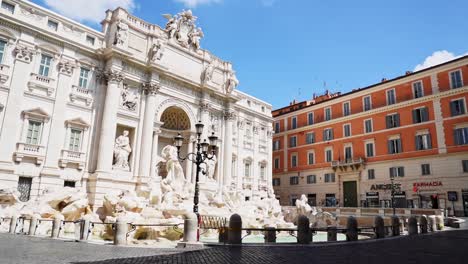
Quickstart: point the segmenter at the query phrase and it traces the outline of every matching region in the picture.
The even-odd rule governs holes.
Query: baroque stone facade
[[[112,191],[141,189],[163,179],[156,164],[164,147],[173,144],[173,137],[180,133],[187,139],[181,150],[181,156],[194,150],[195,124],[200,120],[205,126],[203,139],[214,132],[220,139],[215,168],[211,168],[209,177],[215,180],[217,188],[229,187],[237,189],[246,197],[264,196],[271,185],[271,122],[271,105],[235,89],[239,83],[231,64],[200,48],[200,43],[203,33],[196,25],[197,18],[188,10],[168,18],[167,25],[162,28],[135,17],[122,8],[107,11],[100,32],[74,22],[30,2],[11,0],[0,9],[0,40],[3,46],[0,69],[0,187],[18,189],[21,193],[21,199],[25,200],[41,196],[46,189],[72,186],[86,190],[91,204],[100,205],[104,194]],[[195,169],[193,164],[185,161],[182,165],[186,179],[193,182]]]

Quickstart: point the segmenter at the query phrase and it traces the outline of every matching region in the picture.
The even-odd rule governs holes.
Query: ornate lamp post
[[[391,181],[391,200],[393,212],[393,216],[395,216],[396,215],[395,200],[396,185],[394,183],[394,176],[392,176],[390,177]]]
[[[177,147],[179,160],[183,161],[188,160],[196,164],[196,170],[195,187],[193,212],[197,215],[198,221],[200,223],[200,217],[198,209],[199,197],[199,176],[201,171],[205,176],[206,171],[201,169],[201,164],[208,160],[212,160],[216,153],[217,143],[218,137],[214,135],[214,131],[210,137],[208,137],[209,143],[205,140],[202,142],[201,136],[203,132],[204,125],[200,121],[195,125],[197,137],[196,142],[196,152],[192,153],[187,153],[186,157],[180,157],[180,149],[183,144],[184,139],[180,133],[174,138],[175,146]],[[199,230],[197,230],[197,242],[199,239]]]

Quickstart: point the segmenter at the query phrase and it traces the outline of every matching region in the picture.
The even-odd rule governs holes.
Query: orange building
[[[454,208],[458,215],[468,215],[468,55],[415,73],[409,72],[402,76],[344,94],[339,93],[316,96],[310,101],[292,103],[288,106],[273,111],[275,134],[273,140],[273,183],[275,191],[282,205],[293,205],[302,194],[307,195],[310,205],[357,207],[391,207],[392,189],[395,207],[436,208]]]

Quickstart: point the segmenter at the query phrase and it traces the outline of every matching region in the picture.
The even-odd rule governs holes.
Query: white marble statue
[[[189,38],[193,48],[196,50],[200,49],[200,41],[204,34],[200,27],[198,27],[188,34]]]
[[[129,87],[127,86],[129,85],[124,84],[121,95],[122,99],[122,107],[127,110],[131,111],[135,111],[137,109],[138,101],[139,98],[137,93],[135,92],[131,92]]]
[[[128,136],[130,131],[124,130],[122,135],[121,135],[115,140],[114,153],[114,162],[113,167],[128,170],[129,168],[129,156],[132,151],[130,144],[130,141]]]
[[[217,161],[216,155],[213,155],[213,159],[208,159],[205,161],[206,165],[206,175],[208,180],[211,181],[215,181],[214,177]]]
[[[164,44],[159,40],[157,40],[156,43],[153,44],[150,51],[150,60],[153,62],[157,62],[155,61],[161,60],[164,54],[165,48]]]
[[[298,213],[298,215],[303,215],[308,216],[312,210],[311,206],[308,203],[308,199],[305,194],[302,194],[300,199],[297,199],[295,203]]]
[[[115,34],[114,45],[123,46],[125,46],[127,42],[128,36],[128,25],[124,23],[121,21],[120,20],[117,24],[117,29]]]
[[[177,15],[171,16],[173,15],[168,14],[164,14],[163,17],[164,17],[169,20],[168,21],[166,24],[165,29],[165,31],[169,33],[168,34],[169,39],[170,39],[174,38],[178,28],[178,19]]]
[[[202,84],[205,84],[212,80],[212,78],[214,70],[214,64],[215,63],[211,62],[210,63],[206,65],[201,77]]]
[[[193,15],[191,10],[187,10],[175,15],[166,14],[162,15],[168,20],[165,27],[169,39],[175,39],[177,43],[183,47],[188,48],[193,48],[196,52],[200,47],[200,40],[204,35],[201,29],[196,27],[195,23],[198,18]]]
[[[236,76],[234,71],[230,71],[228,74],[228,79],[226,83],[226,93],[231,94],[234,89],[238,86],[239,82]]]

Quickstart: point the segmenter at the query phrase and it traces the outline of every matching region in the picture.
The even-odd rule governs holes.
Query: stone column
[[[149,177],[151,174],[150,170],[151,168],[152,150],[153,131],[155,114],[156,110],[156,95],[159,89],[160,89],[160,85],[152,82],[142,85],[146,95],[146,100],[145,111],[144,115],[142,136],[140,157],[139,164],[139,177]]]
[[[233,137],[233,127],[234,113],[231,109],[227,109],[224,114],[225,126],[225,136],[223,140],[224,144],[223,146],[224,158],[225,162],[223,168],[223,178],[224,186],[231,186],[232,168],[232,155],[233,149],[232,145]]]
[[[114,142],[116,134],[117,117],[118,105],[120,101],[120,86],[124,78],[121,72],[113,70],[105,72],[104,77],[107,81],[107,89],[102,120],[102,124],[100,134],[97,168],[97,172],[110,173],[112,169],[113,155]]]

